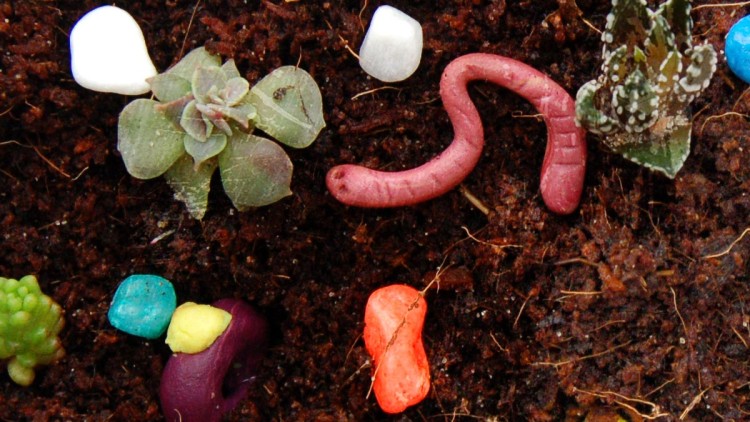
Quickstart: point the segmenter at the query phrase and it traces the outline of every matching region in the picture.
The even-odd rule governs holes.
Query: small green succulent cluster
[[[691,115],[689,105],[709,84],[716,69],[717,55],[712,46],[707,44],[693,46],[691,36],[693,23],[690,14],[690,0],[669,0],[660,5],[656,11],[649,9],[645,0],[612,0],[612,12],[607,16],[605,30],[602,36],[603,46],[603,62],[600,76],[580,87],[576,100],[576,112],[579,123],[592,133],[602,136],[603,143],[630,160],[673,178],[682,166],[690,151]]]
[[[0,277],[0,360],[7,360],[7,370],[12,380],[21,386],[28,386],[33,382],[35,374],[33,368],[37,365],[47,365],[55,362],[64,356],[64,350],[57,336],[64,324],[60,306],[41,292],[36,277],[31,274],[18,280]]]
[[[241,76],[233,60],[221,64],[220,58],[207,52],[203,47],[192,51],[171,69],[150,79],[149,83],[155,99],[138,99],[127,105],[120,115],[118,129],[118,147],[128,172],[136,178],[149,179],[164,175],[179,200],[183,201],[194,218],[201,219],[206,213],[211,177],[218,166],[226,193],[239,210],[268,205],[290,194],[292,161],[278,144],[253,132],[256,127],[285,145],[295,148],[303,148],[310,145],[324,126],[321,95],[318,86],[309,74],[300,68],[289,66],[278,68],[251,88],[249,82]]]

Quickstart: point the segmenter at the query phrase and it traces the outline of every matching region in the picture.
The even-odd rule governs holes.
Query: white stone
[[[364,71],[371,76],[384,82],[396,82],[408,78],[418,67],[421,59],[423,43],[422,27],[419,22],[397,9],[390,6],[381,6],[375,11],[359,52],[360,64]]]
[[[150,87],[146,79],[155,76],[157,72],[149,55],[141,28],[131,15],[122,9],[112,6],[102,6],[91,11],[82,17],[73,28],[70,35],[71,64],[73,76],[76,82],[85,88],[101,92],[109,92],[127,95],[139,95],[149,92]]]

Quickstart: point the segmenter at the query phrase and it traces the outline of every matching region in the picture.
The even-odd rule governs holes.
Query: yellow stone
[[[192,354],[201,352],[211,346],[216,339],[226,330],[232,318],[231,314],[221,309],[208,305],[198,304],[191,302],[187,302],[176,308],[167,331],[166,344],[176,353],[188,353]]]

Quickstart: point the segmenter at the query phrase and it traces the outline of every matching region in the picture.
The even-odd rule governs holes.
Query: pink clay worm
[[[327,173],[326,182],[329,190],[336,199],[348,205],[379,208],[412,205],[437,197],[451,190],[470,174],[480,158],[484,143],[484,133],[480,117],[468,93],[467,83],[477,80],[486,80],[515,92],[533,104],[543,116],[548,132],[548,139],[540,176],[540,188],[544,202],[551,211],[560,214],[570,214],[577,208],[581,196],[585,174],[586,152],[585,131],[575,124],[575,102],[565,90],[544,74],[521,62],[498,55],[476,53],[462,56],[451,62],[444,71],[440,83],[440,94],[455,133],[452,143],[440,154],[425,164],[409,170],[394,172],[379,171],[352,164],[335,166]]]

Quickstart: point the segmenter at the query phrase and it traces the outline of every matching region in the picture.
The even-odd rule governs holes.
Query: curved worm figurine
[[[334,197],[345,204],[364,207],[392,207],[412,205],[440,196],[457,186],[473,169],[479,160],[484,143],[484,134],[480,117],[467,91],[467,84],[474,80],[486,80],[515,92],[531,102],[543,116],[548,130],[548,140],[541,172],[540,189],[545,203],[550,210],[558,214],[571,214],[580,201],[585,173],[586,152],[585,131],[575,124],[575,102],[565,90],[541,72],[516,60],[497,55],[477,53],[458,57],[447,66],[441,78],[440,93],[445,108],[452,123],[455,135],[451,145],[435,158],[419,167],[400,172],[383,172],[356,165],[340,165],[331,169],[326,176],[327,187]]]

